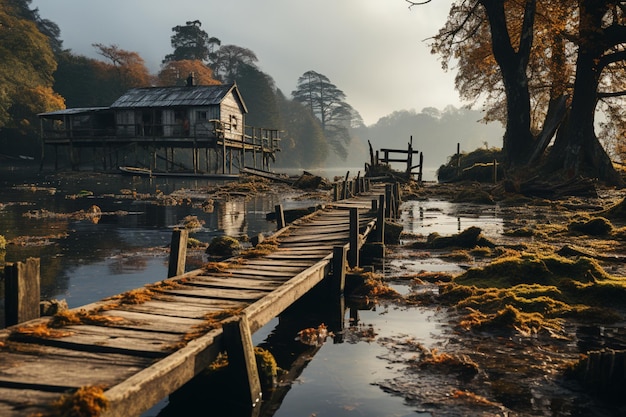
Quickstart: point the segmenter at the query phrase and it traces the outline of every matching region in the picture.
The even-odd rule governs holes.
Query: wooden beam
[[[250,330],[247,317],[243,315],[231,318],[223,323],[223,328],[225,341],[225,345],[228,356],[229,369],[234,373],[237,386],[233,387],[241,396],[243,402],[243,406],[248,410],[259,410],[262,396],[262,392]]]
[[[184,229],[177,229],[173,231],[171,242],[168,270],[168,278],[184,274],[185,270],[186,256],[188,236],[188,231]]]
[[[7,327],[21,323],[33,319],[39,318],[40,314],[39,304],[40,302],[40,258],[28,258],[25,263],[20,262],[10,263],[5,266],[5,322]]]

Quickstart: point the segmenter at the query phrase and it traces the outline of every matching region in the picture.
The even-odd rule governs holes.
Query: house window
[[[238,122],[237,116],[233,115],[230,116],[231,132],[232,130],[236,131],[237,130]]]

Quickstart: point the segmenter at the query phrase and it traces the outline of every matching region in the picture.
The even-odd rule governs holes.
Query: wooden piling
[[[184,274],[185,270],[188,235],[188,231],[184,229],[177,229],[173,231],[171,242],[168,269],[168,278]]]
[[[350,208],[350,233],[349,242],[350,248],[348,254],[348,262],[350,267],[353,268],[358,267],[359,263],[359,215],[358,208]]]
[[[275,210],[277,225],[277,230],[279,230],[285,227],[286,226],[284,213],[283,206],[280,204],[276,205],[275,206]]]
[[[245,314],[233,318],[223,323],[224,340],[228,357],[228,365],[235,376],[235,380],[238,381],[240,386],[235,388],[241,392],[243,402],[245,407],[251,410],[259,410],[262,396],[262,392],[251,335],[251,332],[247,317]]]
[[[345,287],[346,265],[346,261],[347,249],[345,245],[333,247],[332,279],[331,288],[331,296],[335,296],[338,294],[343,294]]]
[[[39,305],[40,301],[40,258],[28,258],[25,263],[19,262],[5,264],[5,323],[7,327],[40,317]]]
[[[384,232],[386,207],[386,200],[385,195],[379,195],[379,199],[377,216],[375,236],[375,242],[382,243],[384,244]]]

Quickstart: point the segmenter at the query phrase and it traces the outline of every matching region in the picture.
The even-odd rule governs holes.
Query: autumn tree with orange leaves
[[[153,80],[148,70],[142,57],[136,52],[128,51],[120,48],[116,45],[105,45],[98,43],[92,45],[96,50],[97,53],[106,59],[106,61],[96,61],[100,67],[99,69],[104,78],[108,78],[112,83],[113,89],[120,95],[129,89],[135,87],[143,87],[150,86]]]
[[[580,0],[576,2],[523,0],[461,0],[453,3],[446,24],[433,39],[432,52],[442,55],[444,67],[454,61],[457,69],[456,86],[463,98],[472,101],[484,99],[488,120],[501,120],[506,127],[503,148],[509,173],[557,173],[562,176],[584,175],[599,178],[610,183],[621,182],[595,132],[595,114],[598,109],[605,110],[610,124],[605,125],[603,132],[621,132],[626,120],[622,111],[624,86],[623,23],[624,1],[599,2],[590,0]],[[551,151],[547,146],[558,131]],[[427,3],[431,0],[418,3],[407,0],[411,5]]]
[[[164,63],[157,76],[157,84],[161,86],[166,86],[185,85],[187,77],[191,74],[193,74],[196,85],[217,85],[221,82],[214,78],[213,70],[199,60],[180,60],[178,61],[171,61]]]

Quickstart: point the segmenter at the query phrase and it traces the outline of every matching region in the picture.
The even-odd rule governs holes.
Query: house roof
[[[143,108],[189,106],[202,106],[219,105],[224,98],[231,92],[233,93],[240,104],[244,113],[247,113],[247,109],[235,83],[231,84],[215,85],[210,85],[162,87],[135,88],[128,91],[114,102],[110,107],[111,109],[130,108]]]
[[[54,118],[55,116],[74,115],[94,113],[101,112],[109,110],[109,107],[88,107],[86,108],[71,108],[38,114],[38,116],[43,117],[47,117]]]

